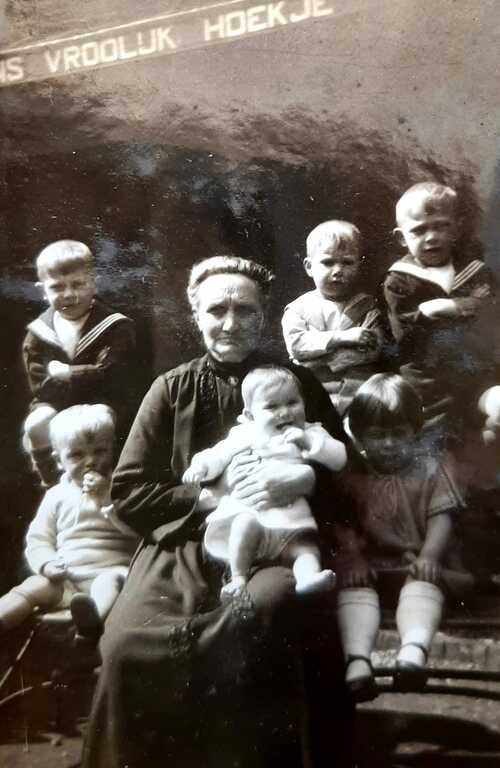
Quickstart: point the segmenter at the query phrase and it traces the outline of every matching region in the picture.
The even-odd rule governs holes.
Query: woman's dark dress
[[[182,768],[229,767],[252,768],[350,765],[348,748],[352,709],[345,699],[343,672],[331,597],[296,598],[291,570],[281,567],[267,567],[254,574],[242,596],[221,606],[219,597],[224,570],[205,556],[202,546],[204,513],[196,512],[197,487],[181,485],[179,480],[194,452],[214,444],[228,432],[242,408],[240,385],[242,376],[258,361],[249,359],[244,366],[223,368],[206,356],[158,377],[145,397],[126,444],[115,475],[114,501],[121,518],[144,536],[124,588],[108,620],[101,647],[103,664],[88,728],[83,761],[84,768]],[[325,392],[308,371],[294,368],[303,385],[308,421],[321,421],[334,436],[343,437],[342,425]],[[332,497],[332,479],[319,471],[316,494],[329,501],[315,506],[324,536],[327,540],[329,519],[339,512],[338,499]]]

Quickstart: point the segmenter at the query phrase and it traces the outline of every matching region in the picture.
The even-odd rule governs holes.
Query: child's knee
[[[16,587],[14,587],[12,591],[21,596],[34,607],[39,607],[43,609],[56,607],[62,599],[64,591],[64,586],[62,582],[53,582],[41,575],[35,575],[28,578],[21,584]]]

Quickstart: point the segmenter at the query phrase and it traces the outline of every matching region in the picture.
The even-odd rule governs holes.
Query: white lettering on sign
[[[124,36],[112,37],[99,41],[88,42],[81,45],[72,45],[54,50],[47,49],[44,53],[46,63],[51,73],[55,74],[61,71],[68,72],[84,68],[124,61],[143,56],[160,53],[166,49],[176,50],[177,44],[172,36],[170,27],[159,27],[151,29],[148,33],[137,32],[133,42]]]
[[[235,11],[225,14],[220,14],[215,18],[205,18],[203,28],[205,42],[210,42],[214,40],[235,37],[258,31],[286,25],[290,23],[297,23],[318,17],[329,15],[333,13],[333,7],[325,7],[326,0],[303,0],[291,3],[286,0],[254,6],[245,10]],[[292,5],[296,10],[288,12],[289,5]]]
[[[179,11],[64,38],[40,43],[31,43],[22,47],[0,50],[0,87],[16,83],[33,81],[112,65],[145,57],[160,56],[182,50],[193,50],[204,46],[284,27],[333,14],[335,10],[330,5],[331,0],[278,0],[250,5],[252,0],[215,0],[207,5],[187,11]]]
[[[6,84],[18,82],[24,78],[24,65],[23,58],[19,56],[14,56],[0,61],[0,83]]]

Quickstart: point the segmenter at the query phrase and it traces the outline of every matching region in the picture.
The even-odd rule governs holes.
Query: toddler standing
[[[133,379],[129,374],[134,368],[135,338],[133,322],[123,314],[111,310],[95,298],[96,290],[92,253],[85,244],[71,240],[62,240],[49,245],[41,251],[36,262],[38,277],[49,308],[29,325],[23,345],[23,359],[33,397],[24,427],[23,444],[28,451],[44,485],[49,487],[57,480],[58,472],[53,460],[49,434],[49,424],[55,413],[70,406],[82,403],[106,403],[112,407],[117,417],[117,433],[119,438],[125,437],[131,410],[135,402]]]
[[[301,364],[311,368],[329,393],[335,406],[342,416],[360,384],[376,370],[374,364],[380,355],[383,337],[380,313],[376,307],[374,298],[359,291],[358,284],[361,261],[361,234],[352,223],[333,219],[319,225],[308,235],[306,243],[307,255],[304,261],[305,270],[314,282],[316,288],[299,297],[285,308],[282,323],[284,338],[290,357]]]
[[[108,406],[97,404],[74,406],[57,414],[50,422],[50,437],[60,466],[64,473],[59,482],[47,491],[27,533],[25,555],[34,574],[0,599],[0,632],[18,625],[38,607],[46,609],[69,605],[79,634],[93,636],[100,634],[103,623],[122,587],[137,540],[136,535],[115,517],[110,498],[111,471],[113,463],[114,417]]]
[[[274,366],[264,366],[249,372],[241,384],[244,408],[239,425],[232,428],[227,438],[211,448],[196,454],[183,478],[183,482],[209,482],[219,477],[238,453],[249,450],[262,461],[278,460],[295,463],[309,461],[318,462],[333,471],[339,471],[346,464],[346,450],[344,444],[331,437],[320,424],[308,424],[305,420],[305,410],[298,380],[292,372],[287,369]],[[312,592],[332,588],[336,580],[332,571],[321,569],[316,522],[306,499],[302,496],[286,506],[267,508],[251,508],[229,493],[222,497],[216,510],[208,515],[204,543],[209,554],[230,564],[231,581],[222,588],[221,597],[229,597],[242,589],[248,581],[251,567],[262,561],[279,561],[292,563],[297,592]]]
[[[421,687],[426,681],[425,662],[442,614],[441,568],[452,533],[452,517],[462,502],[449,467],[432,456],[422,452],[418,445],[423,419],[421,400],[415,389],[399,375],[376,374],[360,387],[349,409],[349,427],[363,456],[359,469],[349,473],[345,481],[352,497],[359,526],[358,536],[339,528],[340,552],[348,566],[337,568],[342,587],[338,596],[338,619],[347,665],[346,684],[358,702],[374,698],[375,690],[370,661],[380,623],[380,612],[376,573],[388,569],[402,570],[409,565],[409,574],[399,594],[396,618],[401,644],[396,663],[395,683],[401,690]]]

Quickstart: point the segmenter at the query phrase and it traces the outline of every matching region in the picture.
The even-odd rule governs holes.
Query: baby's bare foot
[[[300,594],[303,593],[313,593],[334,590],[336,582],[336,577],[334,572],[328,569],[326,569],[320,572],[312,574],[296,583],[296,592]]]

